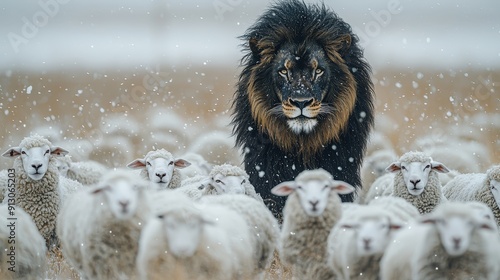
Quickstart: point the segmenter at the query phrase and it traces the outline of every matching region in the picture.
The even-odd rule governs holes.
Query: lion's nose
[[[302,110],[313,103],[314,99],[291,99],[289,100],[292,105]]]

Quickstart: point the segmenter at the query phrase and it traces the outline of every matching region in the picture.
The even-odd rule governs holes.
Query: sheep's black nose
[[[166,173],[155,173],[155,175],[159,177],[161,179],[166,176]]]
[[[35,169],[38,173],[38,169],[43,166],[41,165],[43,164],[39,164],[37,165],[33,164],[31,165],[34,169],[35,167]]]
[[[316,207],[319,202],[320,201],[316,200],[314,201],[309,201],[309,202],[312,206],[313,210],[316,210]]]
[[[126,200],[123,200],[119,201],[120,206],[124,209],[126,209],[129,203],[130,202]]]
[[[410,180],[411,183],[415,186],[422,180],[417,179],[419,180]]]
[[[364,238],[362,239],[365,246],[366,247],[368,247],[370,245],[371,241],[372,240],[368,238]]]

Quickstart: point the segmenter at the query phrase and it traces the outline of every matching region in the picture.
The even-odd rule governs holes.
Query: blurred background
[[[0,5],[0,145],[2,152],[18,144],[23,137],[34,131],[45,134],[55,143],[69,150],[76,160],[94,159],[111,166],[123,166],[153,148],[167,148],[178,154],[200,151],[214,163],[229,161],[239,164],[238,151],[231,150],[230,104],[240,70],[241,49],[239,37],[272,2],[259,0],[196,0],[176,1],[112,0],[104,1],[40,0],[36,1],[3,1]],[[462,143],[480,144],[472,153],[481,158],[477,170],[483,171],[491,164],[500,162],[500,24],[500,2],[495,0],[452,0],[435,2],[402,0],[338,1],[325,0],[324,4],[338,13],[360,37],[365,56],[372,67],[376,94],[376,133],[378,141],[390,145],[399,153],[427,145],[434,146],[451,138],[461,139]],[[11,166],[12,160],[4,158],[0,160],[0,170]]]

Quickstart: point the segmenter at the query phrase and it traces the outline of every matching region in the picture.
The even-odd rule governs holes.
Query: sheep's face
[[[498,206],[500,207],[500,181],[496,180],[491,180],[490,183],[490,189],[493,196]]]
[[[138,210],[138,204],[140,193],[140,187],[136,186],[131,181],[124,179],[116,179],[110,182],[105,182],[91,193],[97,194],[101,194],[105,196],[107,203],[113,215],[119,220],[124,220],[128,219],[134,215]]]
[[[51,156],[64,156],[69,152],[57,146],[42,145],[38,147],[33,147],[28,149],[24,147],[15,147],[11,148],[1,155],[7,157],[14,157],[21,156],[21,160],[23,165],[23,168],[29,178],[36,181],[43,178],[48,169],[49,161]]]
[[[392,172],[397,172],[401,171],[404,181],[409,193],[415,196],[420,195],[424,190],[427,184],[430,171],[434,170],[438,172],[445,173],[449,172],[449,169],[443,164],[439,162],[434,161],[430,158],[423,162],[402,162],[398,161],[391,164],[386,170]]]
[[[51,152],[49,145],[45,145],[41,147],[34,147],[30,149],[21,148],[21,157],[23,165],[23,168],[29,177],[34,180],[38,180],[42,179],[45,174],[47,170]]]
[[[377,217],[373,217],[361,218],[355,223],[343,225],[344,228],[349,229],[354,229],[356,232],[356,241],[358,253],[361,255],[370,255],[383,253],[385,249],[388,245],[395,231],[401,228],[401,225],[396,223],[392,223],[388,217],[382,216]]]
[[[409,192],[411,194],[416,196],[421,194],[427,184],[429,174],[431,170],[431,166],[430,161],[426,162],[414,162],[406,163],[404,161],[401,165],[402,174],[403,174],[404,181]]]
[[[198,217],[192,217],[188,219],[184,218],[177,218],[172,215],[158,216],[162,221],[163,233],[164,231],[168,244],[169,252],[180,258],[188,257],[194,255],[199,245],[203,231],[203,225],[204,223],[202,219]]]
[[[237,194],[245,194],[245,190],[244,185],[248,179],[246,176],[225,176],[221,174],[216,174],[212,179],[211,185],[216,189],[217,193],[222,194],[222,193]]]
[[[148,177],[151,182],[159,184],[161,188],[166,188],[170,182],[173,176],[174,168],[182,168],[187,167],[191,164],[189,162],[182,159],[178,159],[176,160],[172,158],[158,157],[152,159],[148,157],[144,159],[137,159],[126,165],[130,168],[137,169],[146,169],[147,171]]]
[[[146,167],[149,177],[150,181],[162,185],[167,186],[170,182],[173,174],[174,166],[174,162],[172,159],[160,158],[156,158],[151,160],[146,160]]]
[[[56,165],[61,176],[67,177],[67,173],[70,167],[68,162],[65,162],[67,161],[57,159],[56,161]]]
[[[471,236],[475,226],[473,221],[466,219],[462,217],[452,216],[445,219],[440,219],[436,220],[435,224],[440,236],[441,241],[447,253],[451,256],[459,256],[466,252],[469,247]]]
[[[308,216],[317,217],[322,215],[329,201],[330,192],[333,191],[339,194],[347,194],[354,191],[354,187],[345,182],[328,179],[321,180],[316,178],[315,180],[299,181],[289,181],[281,183],[274,187],[271,191],[274,194],[280,196],[285,196],[295,192],[297,193],[300,203],[304,211]]]

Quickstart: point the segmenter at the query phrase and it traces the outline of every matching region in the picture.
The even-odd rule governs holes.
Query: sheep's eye
[[[246,182],[245,178],[244,180],[242,180],[241,184],[245,184]]]
[[[175,162],[171,161],[170,160],[169,165],[171,165]]]
[[[406,170],[406,167],[404,166],[401,167],[402,170]]]
[[[159,219],[163,219],[164,217],[164,215],[159,215],[157,216]]]
[[[288,74],[288,70],[286,69],[281,69],[280,71],[279,69],[279,74],[283,76],[289,75]]]
[[[222,183],[222,181],[218,179],[214,181],[217,183]]]
[[[492,191],[493,190],[494,190],[498,189],[494,186],[491,186]]]
[[[425,166],[424,170],[427,170],[425,169],[430,168],[430,165],[426,165],[428,166]]]
[[[45,152],[45,154],[51,153],[50,152],[50,150],[48,148]]]
[[[297,186],[297,189],[302,189],[302,187],[301,186]]]
[[[326,184],[323,188],[323,190],[325,190],[330,187],[327,185]]]
[[[21,151],[21,154],[26,155],[26,152],[25,151]]]

